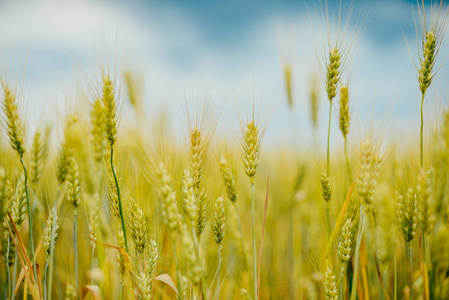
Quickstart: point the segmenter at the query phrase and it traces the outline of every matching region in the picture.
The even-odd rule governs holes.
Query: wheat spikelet
[[[76,290],[72,284],[68,283],[66,285],[65,300],[71,300],[76,299]]]
[[[46,222],[46,228],[45,228],[43,244],[44,244],[45,258],[46,263],[48,263],[50,259],[51,249],[52,243],[54,246],[59,233],[59,229],[58,218],[57,214],[52,210],[50,213],[48,218]]]
[[[396,227],[397,230],[401,230],[402,229],[403,209],[403,204],[404,202],[403,195],[398,191],[395,192],[394,204],[395,208],[394,223]]]
[[[327,174],[323,172],[321,172],[319,179],[320,179],[321,189],[323,198],[327,204],[328,203],[329,203],[331,199],[332,190],[332,186],[331,185],[330,180]]]
[[[310,93],[310,110],[312,118],[312,123],[315,128],[317,127],[318,123],[319,100],[319,90],[318,81],[315,75],[312,80],[311,88]]]
[[[387,267],[393,255],[395,249],[396,243],[395,226],[392,226],[392,221],[395,222],[395,203],[391,199],[391,194],[386,189],[383,184],[382,187],[379,191],[380,196],[379,201],[378,209],[379,211],[377,221],[378,226],[376,228],[376,240],[377,252],[379,259],[383,266]]]
[[[136,249],[139,253],[143,254],[143,253],[148,242],[147,225],[147,219],[144,213],[138,204],[135,199],[131,198],[129,207],[130,225],[131,235],[134,241]]]
[[[81,197],[80,195],[81,191],[80,178],[78,169],[78,165],[74,156],[70,156],[68,166],[69,167],[68,171],[67,184],[67,199],[69,203],[75,211],[76,211],[80,204]]]
[[[26,217],[27,211],[26,194],[23,176],[19,181],[18,179],[16,186],[14,190],[10,189],[10,197],[11,201],[9,207],[9,211],[11,215],[12,219],[18,228],[22,224]]]
[[[205,143],[203,139],[201,131],[197,127],[190,132],[191,161],[192,165],[192,174],[194,182],[194,186],[196,194],[198,195],[199,190],[202,178],[203,169],[204,163],[205,147]]]
[[[109,76],[107,75],[103,75],[103,89],[102,100],[104,107],[104,115],[105,129],[106,137],[109,143],[110,148],[112,149],[117,138],[117,119],[116,115],[117,105],[115,98],[114,86]]]
[[[164,164],[161,162],[156,170],[157,176],[160,182],[159,187],[159,191],[162,197],[163,211],[163,215],[164,221],[167,226],[173,235],[180,229],[181,219],[176,198],[176,192],[173,190],[172,185],[171,178]]]
[[[12,148],[22,157],[25,152],[24,137],[23,127],[20,119],[18,107],[15,93],[10,87],[10,86],[4,83],[3,86],[4,91],[3,106],[3,111],[6,117],[5,121],[7,128],[7,134],[9,138]]]
[[[430,85],[433,78],[432,70],[435,64],[436,37],[433,30],[429,30],[425,35],[422,45],[422,53],[423,57],[420,59],[421,63],[418,77],[420,89],[423,95],[425,94],[427,89]]]
[[[31,159],[30,180],[32,185],[37,186],[39,182],[41,176],[43,165],[43,160],[45,153],[45,138],[40,130],[37,130],[34,135],[32,147],[31,151],[32,161]]]
[[[343,226],[342,226],[339,240],[337,250],[338,248],[338,254],[341,264],[343,265],[343,269],[345,269],[351,257],[353,250],[352,246],[353,242],[353,223],[351,219],[347,218]]]
[[[337,291],[335,276],[330,268],[328,267],[322,279],[322,285],[326,300],[337,300],[338,298],[338,289]]]
[[[256,171],[259,162],[261,138],[260,134],[259,127],[254,120],[249,121],[244,129],[243,153],[244,157],[244,166],[246,175],[250,178],[251,183],[253,184],[255,179]]]
[[[5,168],[1,167],[0,168],[0,222],[2,221],[5,215],[6,203],[7,205],[9,191],[8,190],[8,185]]]
[[[427,90],[431,83],[435,74],[433,71],[446,30],[448,22],[448,11],[445,5],[444,1],[435,1],[431,3],[431,16],[430,29],[427,23],[424,2],[420,6],[418,2],[418,11],[421,28],[421,49],[418,49],[419,55],[419,65],[416,66],[418,73],[419,86],[423,96],[425,95]]]
[[[289,107],[292,108],[293,106],[293,97],[292,78],[292,72],[291,65],[289,64],[285,64],[284,67],[284,76],[286,85],[287,97]]]
[[[196,225],[196,232],[198,239],[199,239],[206,226],[208,214],[207,216],[208,203],[207,200],[207,196],[204,191],[200,192],[198,200],[198,214]]]
[[[151,299],[153,286],[153,282],[159,256],[157,243],[152,239],[151,239],[148,246],[149,248],[149,253],[148,262],[147,266],[145,270],[141,272],[141,274],[138,279],[139,281],[139,287],[142,295],[142,299],[147,300]]]
[[[194,181],[191,172],[187,169],[184,170],[182,185],[182,191],[184,203],[184,208],[186,212],[186,215],[191,224],[195,224],[198,217],[198,209],[196,201],[194,186]]]
[[[64,141],[61,146],[58,157],[57,166],[57,174],[56,174],[59,184],[62,184],[66,182],[68,174],[69,166],[69,158],[74,155],[72,154],[73,150],[69,148],[69,147],[66,141]]]
[[[432,192],[431,188],[431,184],[429,174],[423,170],[419,174],[417,188],[417,194],[418,216],[418,221],[423,231],[430,234],[433,230],[433,228],[435,221],[435,216],[433,212],[433,206],[431,202],[432,201],[431,196]]]
[[[415,236],[418,224],[418,218],[417,203],[416,196],[412,188],[409,188],[402,200],[402,228],[405,239],[409,247],[411,246],[414,236]]]
[[[214,239],[220,249],[221,247],[225,232],[225,205],[223,197],[218,197],[215,201],[214,203],[213,212],[212,227],[214,235]]]
[[[15,264],[15,258],[16,250],[15,245],[13,241],[14,236],[11,236],[11,234],[8,228],[9,228],[9,223],[6,219],[1,222],[0,223],[0,229],[1,249],[2,257],[6,265],[7,264],[9,267]]]
[[[220,171],[224,184],[225,185],[228,199],[234,204],[237,200],[237,193],[235,180],[229,167],[227,161],[224,157],[221,157],[219,163],[219,167]]]
[[[356,178],[358,192],[366,211],[370,211],[373,205],[375,188],[377,184],[377,180],[379,173],[380,164],[380,160],[377,149],[371,144],[369,140],[365,140],[362,144],[360,149],[359,168],[357,179]]]
[[[104,106],[102,101],[99,98],[94,101],[90,114],[91,118],[91,130],[93,151],[93,155],[96,162],[99,163],[102,161],[105,156],[105,144],[106,140],[105,123],[105,111]]]
[[[100,223],[100,200],[98,194],[95,194],[89,205],[90,205],[89,220],[89,231],[91,243],[92,247],[95,247],[97,242],[98,231]]]
[[[348,86],[342,85],[341,84],[340,91],[340,99],[339,103],[340,108],[339,113],[339,126],[344,138],[346,139],[350,126],[350,120],[349,101],[348,90]]]
[[[335,97],[337,93],[337,89],[340,78],[340,71],[341,61],[340,52],[338,47],[334,47],[329,51],[328,62],[326,63],[325,74],[326,81],[325,84],[326,91],[329,101],[331,102]]]

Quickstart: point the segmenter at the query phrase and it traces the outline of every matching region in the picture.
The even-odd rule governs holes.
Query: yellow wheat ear
[[[115,97],[115,91],[113,83],[108,75],[103,75],[103,92],[102,99],[104,107],[105,129],[106,137],[109,143],[110,148],[113,148],[117,138],[117,105]]]
[[[12,148],[22,157],[25,152],[24,135],[23,127],[22,123],[20,119],[17,101],[15,92],[9,85],[4,83],[3,85],[4,93],[3,101],[2,106],[6,118],[5,121],[7,129],[6,129]]]
[[[244,166],[246,175],[250,178],[251,183],[254,184],[255,177],[260,155],[261,141],[260,129],[254,120],[249,121],[244,129],[243,153],[244,157]]]

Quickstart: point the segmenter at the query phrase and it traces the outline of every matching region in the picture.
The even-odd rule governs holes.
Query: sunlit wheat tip
[[[16,96],[14,91],[7,85],[4,85],[3,111],[6,117],[5,123],[7,127],[6,131],[10,141],[12,148],[22,157],[25,152],[24,136],[23,127],[20,119]]]
[[[192,174],[194,182],[195,193],[198,194],[202,177],[204,161],[205,147],[201,131],[197,127],[190,132],[191,152],[192,170]]]
[[[117,138],[117,119],[116,115],[117,105],[115,98],[115,93],[114,86],[109,76],[105,75],[103,77],[103,92],[102,99],[104,107],[105,129],[107,139],[111,148],[113,147],[115,142]]]
[[[243,154],[244,156],[244,166],[246,175],[250,178],[252,184],[254,183],[256,172],[257,167],[259,162],[260,150],[260,141],[261,143],[260,129],[253,119],[252,121],[248,122],[244,130]]]
[[[434,33],[431,29],[425,34],[425,38],[423,42],[423,47],[422,51],[423,53],[423,57],[421,60],[421,65],[419,71],[419,76],[418,76],[421,93],[425,94],[427,89],[430,85],[433,78],[432,70],[434,66],[435,62],[435,56],[436,38]]]
[[[340,72],[341,60],[340,53],[338,47],[335,47],[330,50],[329,55],[329,59],[326,65],[326,71],[325,69],[326,77],[326,91],[329,101],[333,100],[337,94],[337,88],[340,78]]]

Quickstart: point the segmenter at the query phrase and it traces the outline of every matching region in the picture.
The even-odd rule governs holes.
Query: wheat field
[[[265,134],[270,125],[273,103],[254,98],[247,109],[232,100],[213,110],[208,96],[183,100],[179,106],[184,115],[182,134],[175,134],[162,113],[153,120],[146,112],[141,95],[144,89],[135,73],[118,68],[113,59],[100,57],[85,88],[86,93],[52,123],[44,120],[35,128],[28,126],[23,99],[27,92],[20,80],[6,69],[2,71],[2,136],[0,140],[0,225],[1,231],[0,294],[3,299],[366,299],[449,299],[449,107],[431,121],[423,112],[433,99],[427,94],[447,55],[440,52],[449,18],[447,3],[436,1],[428,5],[418,1],[416,8],[417,43],[405,40],[413,59],[421,114],[414,116],[421,126],[407,145],[398,146],[372,131],[357,133],[353,126],[353,88],[348,67],[354,59],[357,44],[367,26],[369,13],[360,15],[354,27],[348,26],[354,3],[348,12],[338,11],[338,24],[332,23],[327,6],[317,11],[326,23],[324,32],[313,40],[321,67],[321,80],[311,80],[307,102],[312,128],[316,128],[319,105],[328,112],[326,137],[313,130],[313,149],[325,144],[325,151],[300,151],[294,142],[268,147]],[[282,67],[285,95],[273,101],[292,110],[294,106],[292,64],[285,60]],[[235,109],[239,122],[225,126],[236,130],[225,134],[217,130],[218,122],[230,123],[221,115],[225,104]],[[331,142],[331,128],[337,128],[342,142],[338,147]],[[133,122],[122,116],[122,107],[131,105]],[[290,131],[301,132],[300,128],[291,127]]]

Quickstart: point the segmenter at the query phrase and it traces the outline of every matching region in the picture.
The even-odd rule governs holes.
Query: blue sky
[[[320,16],[315,13],[315,6],[320,13],[319,1],[200,1],[110,1],[92,0],[64,1],[49,0],[45,1],[0,1],[0,36],[2,63],[15,68],[22,67],[26,58],[26,73],[21,83],[30,126],[35,126],[43,119],[56,115],[55,108],[60,112],[67,109],[67,100],[76,99],[85,84],[86,77],[98,70],[96,52],[108,53],[117,58],[119,69],[133,69],[144,75],[146,108],[153,116],[161,110],[169,110],[175,132],[181,132],[183,111],[179,108],[185,98],[195,98],[199,89],[201,94],[210,90],[213,109],[218,110],[222,102],[227,101],[219,130],[232,131],[238,124],[234,106],[250,102],[254,94],[256,99],[263,97],[275,107],[267,133],[266,144],[273,145],[288,142],[288,115],[281,65],[286,59],[292,62],[295,100],[296,137],[300,145],[310,150],[311,133],[308,100],[308,92],[312,75],[320,72],[315,45],[322,42],[314,37],[324,34]],[[388,137],[392,135],[411,136],[418,131],[419,103],[419,91],[417,81],[404,37],[410,42],[412,54],[417,55],[413,13],[414,1],[396,0],[354,1],[353,25],[360,14],[369,10],[366,27],[356,43],[356,49],[342,78],[350,82],[353,103],[351,132],[355,143],[366,130],[379,129]],[[428,119],[432,119],[447,100],[447,83],[449,79],[449,66],[444,64],[431,87],[426,106]],[[322,91],[320,117],[320,135],[325,136],[328,103]],[[449,40],[447,34],[441,50],[440,62],[447,61]],[[334,110],[334,143],[341,143],[342,139],[337,129],[337,114]],[[338,2],[332,0],[329,4],[331,15],[338,15]],[[124,121],[129,117],[129,109],[125,105],[123,113]],[[349,2],[343,1],[342,12],[347,10]],[[306,14],[306,3],[311,17]]]

